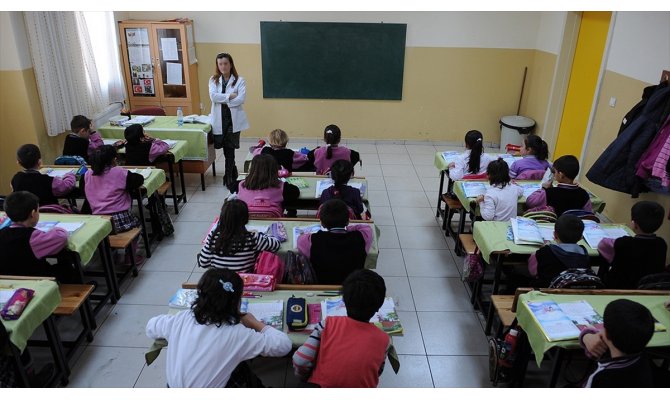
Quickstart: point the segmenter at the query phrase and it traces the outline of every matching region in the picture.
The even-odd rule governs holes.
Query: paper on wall
[[[179,63],[170,63],[166,63],[167,67],[167,84],[179,85],[183,85],[182,76],[182,65]]]

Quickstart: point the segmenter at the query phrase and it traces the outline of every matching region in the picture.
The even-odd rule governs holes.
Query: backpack
[[[158,201],[155,201],[155,206],[156,212],[158,219],[158,223],[154,226],[159,232],[159,237],[164,237],[173,235],[175,229],[168,211],[167,207],[165,203],[164,198],[159,197]]]
[[[57,157],[55,161],[54,162],[55,165],[86,165],[86,162],[82,157],[78,156],[67,156],[64,155]]]
[[[479,249],[477,249],[474,254],[467,254],[465,257],[462,277],[462,281],[467,282],[474,282],[479,280],[483,275],[483,266],[480,254]]]
[[[317,283],[316,274],[308,258],[301,254],[290,251],[288,251],[286,257],[285,268],[285,274],[282,281],[283,283],[298,284],[313,284]]]
[[[274,277],[275,282],[280,283],[284,275],[285,269],[284,261],[277,254],[267,251],[263,251],[257,258],[254,270],[254,274],[265,275],[270,275]]]
[[[489,379],[494,387],[501,383],[510,384],[514,383],[519,379],[518,372],[521,368],[520,363],[523,362],[523,357],[518,357],[518,350],[514,353],[510,351],[509,344],[505,342],[504,338],[511,329],[518,329],[516,318],[510,327],[503,332],[502,337],[492,337],[488,339],[489,373]],[[519,336],[518,341],[523,340]],[[522,335],[521,330],[518,335]]]
[[[571,268],[563,271],[551,281],[549,288],[567,288],[590,289],[600,289],[605,287],[600,278],[595,274],[591,268]]]
[[[248,204],[249,216],[251,218],[281,218],[283,215],[283,210],[274,205],[269,202],[267,198],[261,197],[255,197],[252,203]]]

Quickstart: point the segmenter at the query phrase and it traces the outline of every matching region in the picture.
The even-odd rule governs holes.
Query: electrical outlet
[[[615,107],[617,99],[615,97],[611,97],[609,101],[609,106],[611,107]]]

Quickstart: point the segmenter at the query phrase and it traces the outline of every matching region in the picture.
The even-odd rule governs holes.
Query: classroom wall
[[[643,88],[659,82],[662,70],[670,67],[670,12],[646,13],[619,12],[615,17],[615,25],[610,47],[607,65],[598,99],[592,128],[588,137],[582,171],[582,180],[593,192],[606,201],[605,215],[613,221],[625,223],[630,222],[630,209],[638,200],[651,200],[662,204],[666,211],[666,219],[657,234],[670,243],[670,223],[667,219],[667,214],[670,210],[670,196],[651,193],[642,193],[638,199],[634,199],[629,195],[600,187],[590,182],[584,175],[597,159],[616,137],[622,118],[641,98]],[[608,103],[611,97],[617,97],[616,107],[610,107]],[[635,55],[634,60],[625,60],[624,54]],[[667,256],[670,263],[670,249]]]
[[[465,131],[472,129],[481,129],[487,142],[498,142],[500,131],[498,121],[501,116],[515,114],[517,110],[524,68],[529,67],[521,113],[535,119],[540,133],[547,106],[565,12],[299,12],[127,12],[128,18],[156,20],[186,17],[193,19],[199,70],[201,100],[205,115],[210,111],[207,83],[213,71],[215,55],[223,50],[233,54],[237,68],[247,81],[247,99],[245,106],[252,128],[242,135],[249,137],[265,136],[270,130],[281,127],[294,137],[320,137],[324,125],[338,123],[348,138],[421,140],[461,142]],[[408,23],[403,97],[402,101],[370,101],[283,99],[263,99],[259,24],[261,20]]]

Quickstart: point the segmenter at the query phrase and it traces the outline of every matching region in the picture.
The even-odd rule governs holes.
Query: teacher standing
[[[235,149],[239,149],[240,137],[240,132],[249,128],[247,117],[242,105],[244,104],[246,95],[246,86],[244,78],[238,75],[231,55],[227,53],[219,53],[216,58],[216,65],[215,74],[209,79],[209,95],[212,103],[210,117],[215,149],[223,148],[223,152],[225,160],[225,169],[223,184],[230,189],[237,180],[238,173],[235,163]]]

